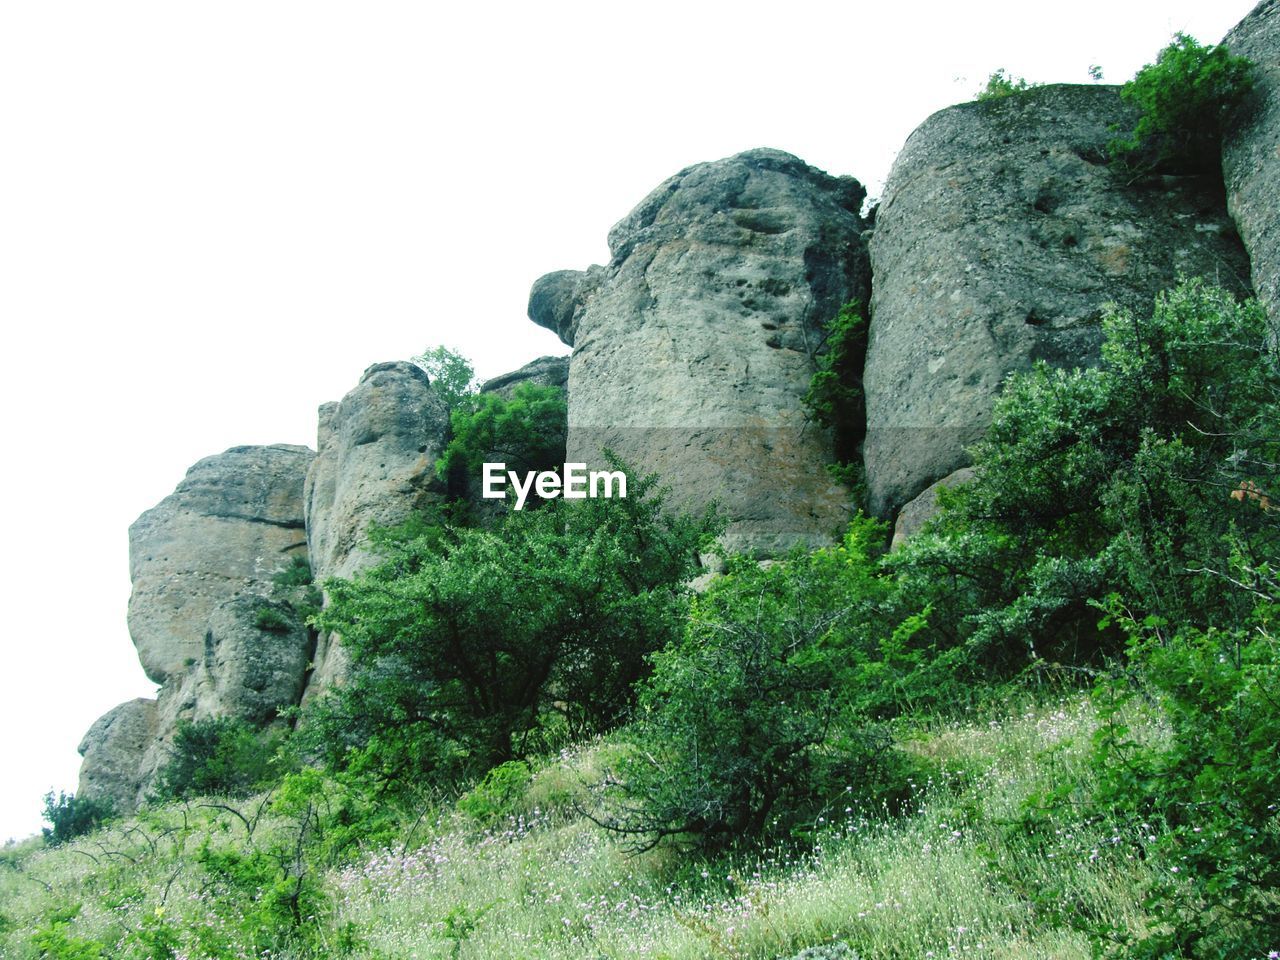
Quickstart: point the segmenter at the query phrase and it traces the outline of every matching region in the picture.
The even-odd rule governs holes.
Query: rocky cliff
[[[1243,239],[1251,261],[1253,286],[1260,300],[1266,305],[1280,344],[1280,0],[1264,0],[1222,41],[1234,53],[1254,60],[1256,87],[1227,137],[1223,153],[1223,171],[1229,209]]]
[[[965,449],[983,433],[1004,377],[1039,360],[1058,366],[1088,365],[1097,361],[1103,305],[1109,301],[1147,312],[1156,293],[1174,284],[1180,275],[1205,275],[1245,292],[1249,267],[1217,182],[1191,177],[1130,180],[1106,164],[1106,143],[1135,120],[1112,87],[1059,85],[989,101],[956,105],[930,116],[909,138],[889,174],[870,244],[873,273],[872,317],[864,377],[867,423],[864,457],[872,512],[886,518],[930,484],[968,463]]]
[[[823,326],[846,301],[868,299],[870,275],[859,213],[866,191],[855,179],[831,177],[778,150],[754,150],[723,160],[689,167],[661,184],[608,234],[612,259],[607,266],[550,274],[535,283],[529,305],[532,320],[557,332],[574,349],[570,360],[568,459],[599,465],[603,448],[611,449],[636,472],[658,472],[683,506],[696,508],[716,499],[730,520],[726,541],[736,548],[773,554],[796,542],[820,543],[837,536],[850,513],[850,494],[832,481],[823,466],[832,460],[831,438],[807,420],[801,401],[823,342]]]
[[[864,459],[872,509],[897,521],[896,542],[912,535],[935,510],[939,489],[967,481],[965,446],[982,432],[1004,378],[1038,360],[1062,366],[1095,362],[1103,303],[1114,301],[1143,315],[1155,294],[1184,274],[1202,274],[1245,293],[1253,286],[1275,315],[1280,299],[1280,0],[1264,0],[1226,39],[1231,48],[1260,63],[1259,85],[1223,145],[1225,187],[1209,178],[1123,179],[1104,162],[1112,125],[1132,121],[1113,87],[1054,86],[940,111],[916,129],[893,166],[873,225],[862,217],[864,190],[853,178],[830,176],[783,152],[759,149],[687,168],[661,184],[609,232],[610,263],[546,275],[532,286],[528,314],[574,349],[570,358],[544,357],[485,384],[484,391],[509,395],[521,383],[568,386],[567,459],[595,464],[608,446],[638,471],[658,471],[680,505],[698,507],[715,499],[729,519],[728,544],[761,555],[837,537],[855,507],[852,495],[829,478],[832,438],[808,420],[802,399],[824,345],[824,324],[849,300],[870,306]],[[351,575],[371,560],[365,542],[372,524],[394,524],[447,494],[434,468],[450,436],[447,411],[421,369],[407,362],[372,365],[342,401],[320,407],[317,454],[299,446],[238,447],[194,465],[175,491],[131,527],[130,630],[146,673],[161,686],[157,697],[123,703],[99,719],[84,737],[80,792],[110,798],[124,811],[144,797],[180,719],[231,715],[260,726],[278,722],[279,711],[342,681],[346,667],[338,639],[314,634],[302,621],[297,590],[279,577],[306,557],[316,578]]]

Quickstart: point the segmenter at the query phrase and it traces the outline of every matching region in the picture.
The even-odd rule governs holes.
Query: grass
[[[914,808],[904,816],[837,803],[815,849],[803,854],[778,851],[707,862],[669,849],[634,857],[574,810],[583,784],[597,774],[607,742],[567,751],[537,774],[509,818],[484,827],[443,804],[396,840],[314,875],[325,905],[308,924],[315,953],[368,958],[562,958],[566,960],[790,957],[805,947],[843,940],[862,958],[1088,958],[1090,939],[1076,927],[1089,918],[1140,930],[1142,890],[1163,865],[1142,853],[1158,825],[1118,827],[1100,822],[1053,821],[1036,831],[1022,825],[1027,798],[1064,783],[1089,789],[1083,755],[1097,720],[1087,699],[1070,696],[999,717],[930,725],[911,734],[909,748],[935,760],[936,777],[916,786]],[[253,904],[227,901],[192,860],[199,848],[244,849],[246,826],[225,811],[192,802],[163,808],[56,849],[32,840],[4,852],[0,865],[0,956],[40,957],[32,939],[77,903],[80,911],[60,926],[63,937],[101,945],[103,956],[218,956],[197,943],[233,943],[233,957],[260,956],[242,934]],[[138,930],[171,926],[183,947],[169,954],[145,952]],[[253,836],[259,848],[288,838],[290,825],[265,810]]]

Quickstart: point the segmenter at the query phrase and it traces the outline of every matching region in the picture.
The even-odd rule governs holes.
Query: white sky
[[[3,412],[0,701],[0,840],[38,830],[42,794],[52,786],[75,789],[79,738],[95,718],[122,700],[151,693],[126,632],[128,523],[171,491],[191,463],[236,444],[314,443],[316,406],[346,393],[366,366],[444,343],[469,355],[487,378],[564,347],[524,318],[528,287],[543,272],[605,261],[608,227],[678,168],[760,145],[785,149],[833,173],[858,175],[875,195],[906,135],[932,111],[970,97],[997,66],[1038,81],[1086,81],[1090,64],[1102,64],[1109,82],[1125,81],[1180,29],[1213,43],[1252,6],[1249,0],[1098,0],[968,3],[671,2],[474,4],[283,2],[73,2],[13,0],[0,8],[0,408]]]

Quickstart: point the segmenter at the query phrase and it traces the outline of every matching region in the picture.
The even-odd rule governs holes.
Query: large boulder
[[[567,391],[570,358],[566,356],[544,356],[534,360],[518,369],[486,381],[481,388],[481,393],[492,393],[509,398],[519,386],[526,383],[538,386],[553,386]]]
[[[129,531],[132,590],[128,616],[130,633],[147,676],[158,683],[187,670],[202,657],[209,616],[218,605],[239,595],[269,596],[273,588],[272,577],[307,552],[303,513],[303,484],[314,453],[304,446],[239,446],[196,463],[171,495],[136,520]]]
[[[570,361],[567,459],[599,466],[602,448],[610,448],[638,473],[657,472],[681,505],[695,508],[717,499],[730,520],[726,541],[733,547],[769,555],[798,542],[826,543],[839,533],[850,515],[849,493],[832,480],[825,467],[833,458],[830,436],[807,421],[802,401],[823,342],[823,326],[845,302],[868,298],[869,271],[859,210],[866,191],[855,179],[832,177],[781,151],[761,149],[687,168],[664,182],[610,232],[611,263],[582,272],[562,271],[538,280],[530,297],[529,316],[575,348]]]
[[[318,582],[333,576],[350,577],[375,559],[366,547],[370,525],[393,525],[407,519],[412,513],[442,499],[445,489],[435,470],[448,436],[449,416],[446,404],[431,387],[426,372],[410,362],[389,362],[368,367],[356,387],[339,402],[323,405],[319,412],[318,453],[306,479],[306,522],[312,572]],[[348,665],[333,637],[321,636],[315,655],[315,670],[307,696],[344,676]]]
[[[1248,264],[1218,186],[1207,178],[1158,178],[1133,181],[1107,165],[1106,143],[1135,119],[1113,87],[1058,85],[1039,88],[991,101],[962,104],[935,113],[912,134],[891,169],[870,242],[874,294],[864,381],[867,416],[864,456],[872,512],[887,517],[931,483],[968,463],[966,448],[983,433],[1004,378],[1039,361],[1067,367],[1097,362],[1103,304],[1111,301],[1147,314],[1157,292],[1174,284],[1180,275],[1204,275],[1245,292]]]
[[[128,813],[134,809],[144,788],[144,757],[157,738],[157,700],[139,698],[118,705],[98,719],[84,736],[78,748],[82,758],[77,796],[109,801],[117,813]]]
[[[1228,207],[1251,258],[1253,287],[1260,301],[1266,306],[1276,335],[1280,340],[1280,0],[1262,0],[1222,41],[1232,53],[1249,57],[1255,64],[1256,86],[1226,138],[1222,155]]]

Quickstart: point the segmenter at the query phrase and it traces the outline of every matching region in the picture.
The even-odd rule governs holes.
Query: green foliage
[[[277,587],[288,588],[310,586],[313,582],[313,577],[309,561],[306,557],[294,555],[291,559],[290,564],[273,577],[273,582]]]
[[[890,685],[908,639],[884,621],[881,607],[891,585],[878,575],[877,545],[883,542],[883,527],[858,517],[842,546],[793,556],[765,569],[741,557],[695,601],[684,636],[654,657],[654,675],[643,685],[641,718],[634,732],[636,746],[619,767],[620,796],[614,795],[605,823],[647,848],[670,836],[712,848],[810,829],[830,803],[882,799],[902,790],[904,763],[887,731],[866,720],[864,704]]]
[[[862,370],[867,347],[867,322],[858,302],[844,305],[827,327],[824,343],[816,361],[816,368],[803,401],[812,419],[821,426],[831,430],[834,434],[836,462],[832,469],[838,479],[858,492],[861,500],[864,486],[861,463],[861,445],[865,432],[865,400],[862,383]]]
[[[276,773],[275,762],[278,742],[270,735],[256,730],[244,720],[231,717],[219,717],[199,721],[181,720],[176,727],[170,757],[158,775],[154,792],[160,799],[181,798],[202,795],[245,796],[266,785]]]
[[[563,391],[559,388],[525,383],[516,387],[510,398],[495,394],[483,394],[454,409],[451,416],[452,438],[437,466],[438,473],[447,480],[450,491],[457,497],[478,492],[483,462],[504,462],[508,469],[522,473],[558,469],[564,463],[567,408]]]
[[[936,524],[891,558],[904,611],[930,605],[932,639],[942,653],[933,667],[960,680],[1012,674],[1028,664],[1059,660],[1078,665],[1121,650],[1122,638],[1114,627],[1100,630],[1090,603],[1115,592],[1138,614],[1205,626],[1238,622],[1250,609],[1244,597],[1221,588],[1226,561],[1236,550],[1263,556],[1278,534],[1273,514],[1242,500],[1242,484],[1273,491],[1277,444],[1273,425],[1280,400],[1280,373],[1266,348],[1266,316],[1256,303],[1237,304],[1227,292],[1190,280],[1159,299],[1147,320],[1113,309],[1104,319],[1103,365],[1069,372],[1040,367],[1008,381],[987,437],[974,451],[978,480],[944,498],[947,507]]]
[[[1121,96],[1141,112],[1135,128],[1109,145],[1113,159],[1139,172],[1186,173],[1211,173],[1220,170],[1221,142],[1229,116],[1253,87],[1252,63],[1246,58],[1233,55],[1223,46],[1207,46],[1180,32],[1159,54],[1155,63],[1144,66],[1121,90]]]
[[[72,907],[52,910],[44,925],[36,929],[31,938],[32,945],[40,952],[39,956],[53,960],[101,960],[109,955],[107,945],[96,939],[81,937],[71,932],[72,923],[82,907],[78,904]]]
[[[976,93],[975,99],[980,102],[1000,99],[1041,85],[1037,83],[1030,83],[1024,78],[1011,75],[1003,68],[999,68],[990,75],[984,87]]]
[[[286,633],[293,629],[295,624],[292,618],[276,606],[264,604],[254,610],[254,625],[259,629],[267,632]]]
[[[478,393],[480,383],[476,380],[472,364],[463,356],[442,346],[438,346],[414,357],[411,360],[426,372],[433,389],[451,411],[457,409]]]
[[[1156,921],[1141,937],[1121,937],[1126,956],[1152,958],[1175,956],[1263,956],[1280,941],[1280,816],[1277,812],[1280,784],[1277,746],[1280,742],[1280,637],[1274,632],[1280,607],[1280,588],[1270,600],[1259,601],[1250,621],[1232,629],[1171,629],[1157,616],[1136,621],[1114,596],[1105,606],[1127,634],[1129,673],[1103,682],[1098,695],[1104,721],[1095,739],[1094,769],[1100,785],[1090,802],[1097,813],[1128,824],[1162,823],[1160,834],[1151,836],[1146,855],[1161,867],[1146,893],[1146,904]],[[1135,735],[1123,722],[1128,705],[1138,699],[1155,703],[1168,725],[1168,735],[1155,739]],[[1115,939],[1117,931],[1103,930],[1105,939]]]
[[[95,829],[111,818],[113,811],[109,800],[74,795],[59,791],[57,797],[51,790],[44,798],[44,820],[50,824],[50,828],[43,828],[42,832],[46,842],[56,845],[85,834]]]
[[[549,722],[576,736],[608,728],[626,715],[632,700],[631,686],[645,671],[645,657],[676,634],[686,604],[684,583],[696,572],[696,553],[719,527],[714,518],[675,516],[664,510],[651,477],[630,483],[627,499],[554,501],[537,511],[506,512],[488,529],[422,524],[413,539],[383,541],[384,562],[350,581],[334,580],[327,585],[330,602],[318,619],[323,628],[339,632],[355,666],[351,680],[316,705],[309,724],[328,760],[383,781],[410,782],[423,774],[473,776],[538,747]]]
[[[459,798],[457,808],[463,813],[480,823],[490,823],[498,821],[517,812],[516,806],[525,796],[532,778],[532,772],[528,764],[522,761],[509,761],[491,769],[477,786]]]

